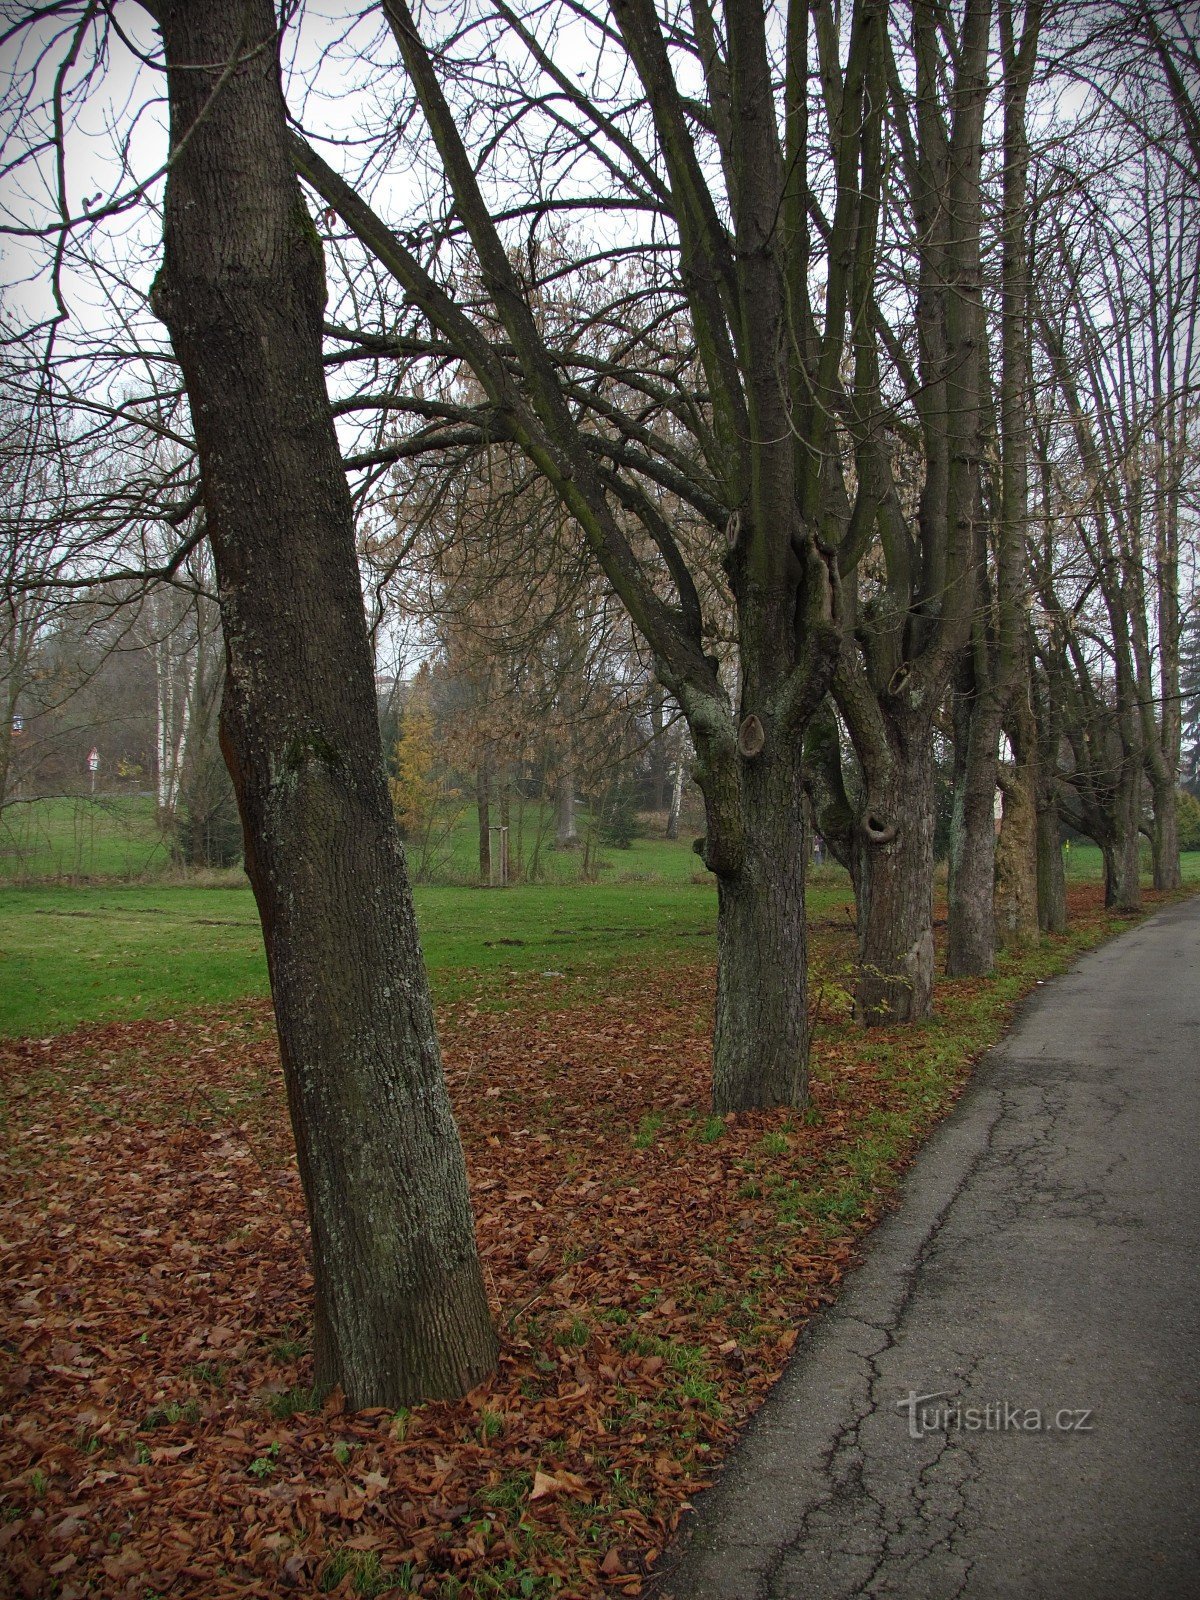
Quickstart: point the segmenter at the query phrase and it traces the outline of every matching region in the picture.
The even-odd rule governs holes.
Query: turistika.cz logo
[[[922,1394],[912,1390],[895,1404],[906,1413],[909,1437],[917,1440],[931,1433],[957,1431],[972,1433],[1033,1433],[1094,1431],[1091,1408],[1062,1408],[1050,1410],[999,1400],[978,1404],[969,1404],[945,1391]]]

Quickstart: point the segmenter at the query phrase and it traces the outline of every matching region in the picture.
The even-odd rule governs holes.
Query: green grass
[[[355,1551],[345,1546],[332,1553],[322,1568],[317,1583],[317,1591],[322,1594],[333,1592],[349,1574],[353,1593],[368,1600],[389,1590],[409,1592],[413,1578],[412,1563],[405,1563],[394,1573],[383,1566],[379,1554],[374,1551]]]
[[[1065,874],[1069,883],[1102,882],[1104,876],[1102,852],[1097,845],[1072,841],[1064,856]],[[1200,883],[1200,851],[1188,851],[1180,855],[1183,883]],[[1142,883],[1147,886],[1150,882],[1151,860],[1149,844],[1143,843],[1141,854]]]
[[[114,887],[101,889],[0,889],[0,1033],[45,1035],[85,1022],[168,1015],[192,1005],[221,1004],[266,991],[266,969],[256,911],[249,891]]]
[[[0,890],[0,1034],[41,1036],[87,1022],[170,1015],[191,1005],[223,1005],[267,992],[266,969],[256,911],[250,890],[115,886],[100,888],[13,888]],[[562,982],[587,983],[627,960],[691,959],[712,948],[716,903],[711,885],[676,884],[523,886],[502,890],[417,888],[416,899],[423,948],[437,999],[482,993],[488,1003],[501,1004],[511,978],[534,974],[551,995]]]
[[[190,1006],[227,1004],[267,993],[266,969],[255,905],[248,888],[210,889],[166,886],[0,888],[0,1035],[46,1035],[84,1023],[171,1015]],[[501,1007],[514,980],[530,978],[551,998],[569,984],[576,993],[624,964],[663,965],[701,958],[714,950],[716,895],[712,880],[696,883],[685,881],[609,882],[593,885],[522,885],[506,889],[416,887],[415,896],[421,941],[436,1000],[452,1000],[468,995]],[[839,871],[825,870],[815,876],[809,895],[810,916],[836,914],[847,904],[848,882]]]
[[[163,876],[172,865],[158,825],[154,800],[149,795],[87,794],[12,802],[0,816],[0,882],[132,881]],[[581,842],[590,818],[580,814],[581,845],[565,852],[552,848],[554,808],[537,802],[510,806],[510,855],[514,876],[528,876],[535,866],[538,883],[577,885],[587,864],[592,881],[649,881],[685,883],[704,870],[691,849],[691,833],[673,843],[659,837],[635,839],[628,849],[596,842],[586,852]],[[411,873],[439,884],[476,886],[478,871],[478,834],[474,808],[451,802],[443,805],[429,838],[408,841]],[[493,806],[493,822],[499,822],[499,807]]]
[[[653,879],[669,882],[687,882],[704,868],[690,848],[696,830],[684,827],[680,841],[670,842],[660,836],[635,838],[627,848],[601,842],[588,813],[581,811],[577,819],[580,843],[570,850],[554,849],[555,807],[542,802],[513,802],[509,811],[509,859],[513,877],[549,884],[579,884],[586,865],[592,881]],[[478,882],[478,825],[474,806],[452,801],[443,803],[432,827],[407,842],[411,873],[416,881],[473,886]],[[500,810],[494,802],[490,813],[493,826],[499,825]],[[591,844],[585,850],[585,836],[592,832]]]
[[[124,882],[160,877],[172,867],[159,830],[152,796],[140,794],[81,795],[12,802],[0,816],[0,882],[110,880]],[[691,831],[685,827],[682,840],[674,843],[658,837],[637,838],[627,849],[601,843],[590,852],[591,871],[598,884],[688,884],[704,870],[691,849]],[[553,850],[553,810],[540,802],[514,803],[510,808],[510,852],[514,865],[520,856],[527,870],[536,863],[539,885],[561,887],[578,885],[585,862],[584,849]],[[477,830],[473,806],[452,801],[444,803],[427,852],[421,839],[410,841],[409,853],[414,875],[424,861],[431,869],[431,882],[474,887],[477,874]],[[1104,864],[1098,846],[1073,841],[1066,855],[1066,872],[1072,882],[1102,881]],[[1184,881],[1200,881],[1200,851],[1183,856]],[[586,812],[578,820],[582,836],[590,824]],[[1149,846],[1143,845],[1143,867],[1149,871]],[[499,807],[493,806],[493,821],[498,821]]]
[[[255,906],[243,879],[224,889],[168,883],[12,886],[0,889],[0,1034],[42,1036],[84,1023],[167,1016],[191,1006],[224,1006],[267,993],[266,968]],[[638,839],[628,851],[608,848],[599,883],[578,882],[581,852],[559,853],[563,871],[570,865],[577,880],[516,885],[503,890],[418,885],[415,894],[422,944],[436,999],[452,1000],[469,994],[487,1005],[503,1005],[515,980],[522,980],[521,1000],[530,1003],[529,980],[552,1000],[567,985],[577,992],[626,963],[660,966],[696,958],[712,951],[716,914],[715,888],[686,840]],[[7,872],[16,858],[2,855],[20,822],[41,839],[41,855],[24,855],[22,861],[111,874],[156,860],[153,805],[147,798],[57,800],[10,808],[0,826],[0,857]],[[824,869],[810,880],[809,911],[813,919],[842,915],[848,902],[848,882],[838,869]],[[1066,861],[1071,882],[1101,879],[1102,857],[1096,847],[1074,844]],[[1184,856],[1184,879],[1200,882],[1200,852]],[[642,1149],[652,1143],[658,1129],[638,1128],[634,1141]],[[463,814],[455,837],[471,842],[470,814]],[[720,1138],[720,1129],[705,1130],[700,1137]]]
[[[0,882],[21,879],[81,879],[110,878],[126,880],[163,872],[171,863],[158,826],[154,798],[142,795],[84,795],[11,802],[0,816]]]

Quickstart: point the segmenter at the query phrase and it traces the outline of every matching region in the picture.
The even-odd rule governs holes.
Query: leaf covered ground
[[[269,1016],[262,1003],[0,1044],[4,1150],[0,1189],[0,1592],[65,1600],[193,1596],[216,1600],[287,1594],[561,1597],[641,1592],[680,1515],[780,1372],[803,1321],[831,1297],[922,1135],[955,1097],[977,1052],[998,1035],[1014,999],[1108,929],[1094,891],[1075,892],[1072,936],[1003,966],[998,982],[944,981],[931,1025],[862,1035],[842,1019],[846,931],[818,929],[813,1100],[809,1110],[714,1119],[706,1113],[712,973],[707,965],[624,972],[608,995],[547,1000],[543,981],[525,1006],[458,1000],[439,1014],[448,1072],[466,1147],[485,1274],[503,1341],[499,1372],[461,1403],[353,1414],[312,1404],[306,1231]]]

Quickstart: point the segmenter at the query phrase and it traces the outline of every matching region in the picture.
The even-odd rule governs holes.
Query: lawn
[[[0,888],[0,1035],[45,1035],[85,1022],[164,1016],[194,1005],[220,1005],[266,993],[266,970],[255,906],[243,876],[224,873],[227,887],[213,888],[163,877],[168,861],[158,839],[151,801],[79,798],[11,808],[7,836],[10,888]],[[423,949],[436,997],[447,1000],[469,990],[500,1006],[513,977],[535,974],[548,994],[579,991],[625,961],[658,964],[691,957],[715,932],[716,888],[686,840],[645,839],[592,854],[597,882],[581,883],[582,850],[545,855],[558,878],[500,889],[417,884],[415,892]],[[16,866],[23,872],[91,879],[86,883],[10,883]],[[456,836],[464,877],[471,866],[469,819],[459,816]],[[837,874],[814,894],[817,908],[838,898],[843,880]],[[139,883],[123,882],[132,866],[151,874]]]
[[[267,993],[266,969],[256,909],[249,888],[213,889],[119,885],[93,888],[28,888],[0,890],[0,1036],[44,1036],[82,1023],[165,1016],[196,1005],[222,1005]],[[618,967],[687,965],[714,949],[716,894],[711,881],[524,886],[493,890],[418,886],[415,895],[422,945],[436,1001],[469,995],[490,1008],[503,1008],[512,989],[526,1006],[590,992]],[[848,880],[836,869],[817,873],[809,895],[810,917],[849,917]]]
[[[37,879],[132,879],[163,872],[169,865],[169,854],[158,826],[154,798],[148,795],[80,795],[11,802],[0,815],[0,880]]]
[[[636,837],[624,847],[606,841],[587,812],[578,813],[579,844],[568,851],[553,848],[555,808],[539,802],[514,803],[510,806],[509,857],[515,875],[546,883],[578,883],[586,868],[594,880],[652,878],[684,883],[703,868],[690,847],[696,828],[683,827],[679,841],[668,841],[657,834]],[[407,841],[410,870],[416,881],[476,885],[478,877],[478,828],[474,807],[444,803],[429,834]],[[492,805],[491,823],[499,824],[499,806]],[[493,834],[493,850],[499,846]]]
[[[169,1015],[195,1005],[222,1005],[266,994],[266,972],[255,906],[243,878],[231,879],[231,887],[216,889],[162,881],[132,885],[113,881],[86,886],[31,886],[0,889],[0,1035],[46,1035],[84,1023]],[[687,843],[642,838],[628,850],[608,849],[598,883],[552,882],[489,889],[419,884],[414,890],[423,949],[436,1000],[452,1000],[469,993],[489,1007],[505,1006],[512,991],[525,1004],[550,1004],[600,987],[617,967],[686,965],[711,946],[715,934],[716,888]],[[839,869],[816,870],[809,881],[809,916],[814,921],[851,917],[848,881]],[[1067,858],[1068,881],[1078,887],[1102,880],[1102,858],[1095,846],[1074,845]],[[108,835],[96,824],[97,859],[121,862],[123,846],[110,813]],[[1185,880],[1200,882],[1200,853],[1184,855]],[[50,809],[67,829],[66,802]]]
[[[172,871],[171,855],[162,837],[153,797],[141,793],[52,797],[11,803],[0,816],[0,882],[85,882],[157,879]],[[605,842],[594,830],[585,850],[583,840],[592,826],[588,814],[580,813],[581,845],[565,852],[552,849],[554,808],[531,801],[510,807],[509,847],[514,876],[555,884],[578,884],[586,871],[593,881],[652,879],[684,884],[703,869],[691,849],[691,833],[674,843],[659,837],[637,837],[625,848]],[[456,803],[445,803],[428,833],[408,841],[410,870],[415,880],[474,887],[478,873],[478,836],[474,810]]]
[[[0,889],[0,1035],[45,1035],[83,1022],[169,1015],[196,1004],[221,1005],[266,993],[266,970],[256,909],[249,889],[108,886],[92,888]],[[450,999],[469,989],[500,1005],[508,979],[534,973],[547,989],[585,985],[625,961],[659,965],[694,958],[698,946],[713,944],[717,900],[712,885],[675,882],[578,886],[521,886],[500,890],[418,886],[415,895],[424,954],[436,998]]]
[[[1083,885],[1103,882],[1103,857],[1100,848],[1092,843],[1073,842],[1065,851],[1064,860],[1065,873],[1068,884]],[[1181,854],[1181,872],[1184,884],[1200,884],[1200,851],[1186,851]],[[1149,846],[1144,844],[1142,849],[1141,868],[1141,883],[1147,888],[1151,881],[1151,860]]]

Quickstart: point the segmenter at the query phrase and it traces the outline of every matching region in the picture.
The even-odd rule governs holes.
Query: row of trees
[[[855,878],[860,948],[857,1005],[865,1022],[922,1018],[933,1004],[934,755],[949,738],[954,758],[948,969],[986,973],[997,942],[994,794],[1006,794],[1000,928],[1020,938],[1063,917],[1059,825],[1070,819],[1102,843],[1112,903],[1134,904],[1139,831],[1149,802],[1157,883],[1176,882],[1185,583],[1194,540],[1198,128],[1196,42],[1184,7],[994,0],[658,6],[651,0],[411,9],[403,0],[362,7],[338,38],[306,44],[266,0],[145,0],[162,42],[87,0],[50,0],[26,26],[9,106],[25,175],[13,226],[46,243],[46,318],[14,344],[27,405],[51,417],[78,462],[54,562],[72,582],[141,570],[174,579],[202,536],[212,550],[227,662],[221,727],[262,923],[315,1250],[318,1382],[342,1382],[353,1404],[459,1391],[489,1368],[494,1348],[378,736],[370,633],[391,585],[433,570],[439,597],[466,583],[446,645],[472,662],[489,629],[530,635],[530,659],[584,660],[595,624],[631,640],[689,733],[720,904],[712,1103],[718,1112],[804,1101],[808,1050],[804,893],[811,811]],[[66,162],[71,117],[104,100],[102,68],[116,49],[165,75],[171,123],[160,266],[147,216],[159,192],[129,137],[110,183],[83,204]],[[577,719],[546,710],[568,774]],[[364,615],[356,539],[367,554],[369,613]]]

